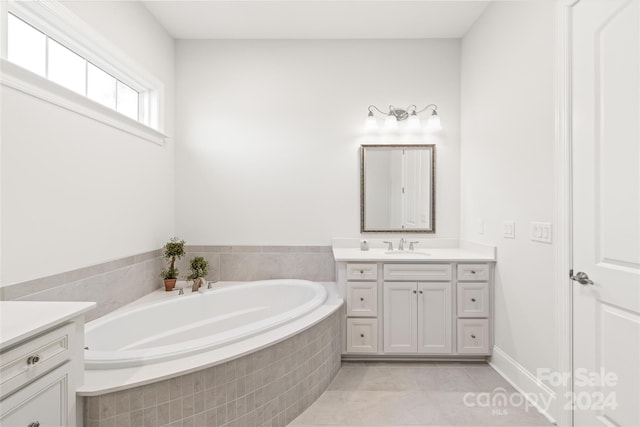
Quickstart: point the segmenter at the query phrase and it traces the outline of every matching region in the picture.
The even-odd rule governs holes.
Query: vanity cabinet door
[[[450,354],[452,351],[452,291],[450,282],[418,283],[417,290],[418,288],[418,338],[417,349],[419,353],[430,354]]]
[[[385,353],[415,353],[417,350],[417,324],[416,320],[418,300],[416,296],[417,294],[417,286],[415,282],[408,283],[404,282],[385,282],[383,286],[384,290],[383,299],[384,297],[384,331],[383,336]]]
[[[0,425],[9,427],[16,426],[32,427],[63,426],[68,426],[68,401],[67,401],[69,385],[69,362],[9,396],[1,401]]]

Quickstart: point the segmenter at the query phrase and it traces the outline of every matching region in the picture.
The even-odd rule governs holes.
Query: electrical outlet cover
[[[503,236],[504,238],[515,239],[515,222],[512,220],[508,220],[503,222]]]

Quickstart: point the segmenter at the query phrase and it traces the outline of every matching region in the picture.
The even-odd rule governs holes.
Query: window
[[[139,109],[140,105],[139,92],[129,86],[30,25],[9,12],[8,17],[8,59],[16,64],[45,77],[54,82],[94,100],[135,120],[139,120]]]
[[[0,71],[3,76],[2,83],[45,100],[157,143],[163,143],[166,137],[161,133],[164,89],[162,83],[142,69],[90,27],[56,0],[22,2],[10,1],[5,11],[7,24],[4,29],[0,28],[7,41],[3,59],[15,65],[6,64]],[[60,86],[81,95],[80,97],[64,90]],[[36,77],[33,73],[47,80]]]
[[[8,37],[7,41],[8,57],[9,60],[39,75],[46,76],[46,36],[42,33],[13,15],[9,13],[8,18]]]

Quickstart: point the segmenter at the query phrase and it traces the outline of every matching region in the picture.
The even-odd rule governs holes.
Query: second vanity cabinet
[[[0,316],[2,320],[0,327],[0,425],[5,426],[43,427],[47,426],[70,427],[77,425],[77,416],[76,387],[82,384],[84,376],[83,351],[84,321],[83,314],[95,306],[93,302],[52,302],[6,301],[0,303]]]
[[[493,261],[481,262],[477,259],[438,260],[438,262],[400,262],[376,259],[369,262],[356,262],[349,260],[341,260],[336,257],[339,286],[346,301],[346,308],[344,320],[345,339],[343,345],[343,357],[347,359],[391,359],[424,358],[440,359],[444,358],[473,359],[485,358],[491,355],[492,343],[492,294]]]

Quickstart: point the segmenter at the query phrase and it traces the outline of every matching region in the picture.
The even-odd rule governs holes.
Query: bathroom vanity
[[[0,305],[0,425],[33,427],[58,426],[76,426],[76,388],[82,384],[84,372],[83,348],[84,336],[84,313],[96,306],[94,302],[48,302],[26,301],[2,301]]]
[[[495,247],[445,239],[432,239],[419,241],[414,250],[389,250],[388,244],[377,240],[369,240],[370,250],[360,250],[358,239],[334,239],[333,252],[336,263],[338,288],[347,305],[343,319],[343,359],[484,359],[491,355],[493,344],[493,281],[495,258]]]

